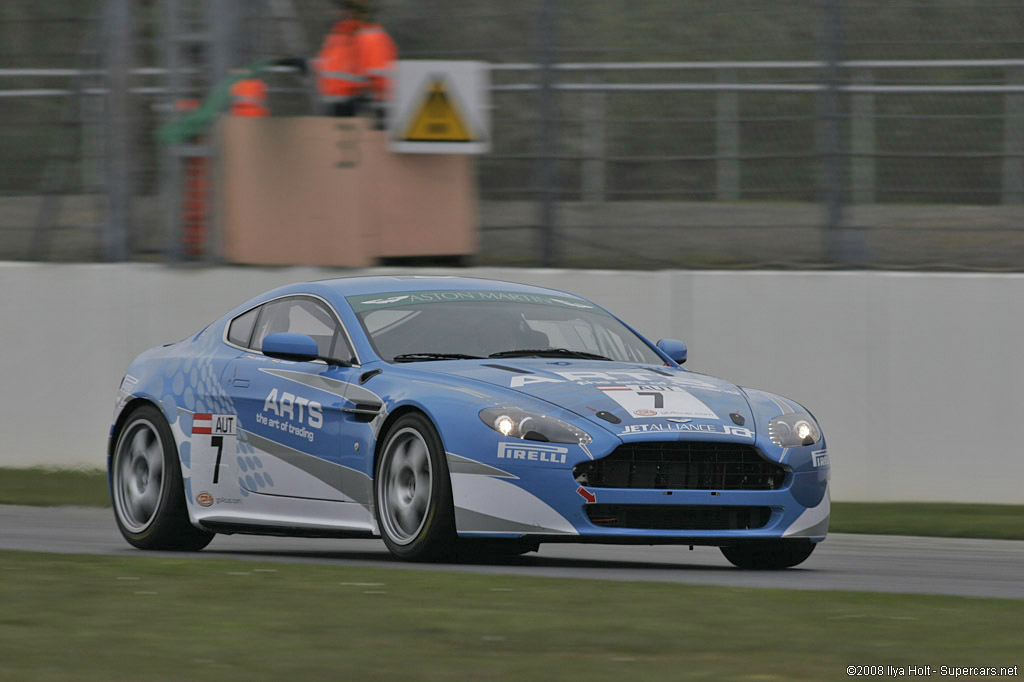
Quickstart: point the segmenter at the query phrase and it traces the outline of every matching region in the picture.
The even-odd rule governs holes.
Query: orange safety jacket
[[[330,102],[341,102],[365,95],[379,101],[390,99],[393,66],[397,56],[397,49],[391,38],[380,25],[351,20],[338,21],[325,39],[317,61],[318,86],[325,99]]]
[[[269,110],[267,106],[267,86],[262,80],[253,78],[239,80],[231,86],[231,98],[230,114],[245,117],[265,117],[269,115]]]

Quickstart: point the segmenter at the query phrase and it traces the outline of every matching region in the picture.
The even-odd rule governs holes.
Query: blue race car
[[[406,560],[446,560],[465,552],[523,553],[545,542],[718,545],[729,561],[742,568],[775,569],[799,565],[826,536],[829,518],[829,458],[820,428],[807,410],[788,399],[683,369],[687,348],[679,341],[650,342],[600,306],[569,293],[512,283],[455,277],[375,276],[286,285],[255,297],[183,341],[145,351],[132,362],[120,385],[108,447],[109,480],[117,525],[128,542],[141,549],[196,551],[219,533],[382,538],[393,555]]]

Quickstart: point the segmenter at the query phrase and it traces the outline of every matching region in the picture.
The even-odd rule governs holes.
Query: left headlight
[[[586,432],[564,421],[542,414],[530,412],[517,408],[488,408],[480,411],[479,416],[486,425],[505,436],[534,441],[588,445],[593,440]]]
[[[773,418],[769,423],[769,437],[774,444],[780,447],[787,448],[811,445],[821,440],[821,431],[815,420],[807,413],[792,413]]]

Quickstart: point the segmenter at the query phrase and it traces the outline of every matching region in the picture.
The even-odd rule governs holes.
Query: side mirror
[[[295,333],[275,333],[267,335],[262,343],[261,351],[266,355],[273,358],[303,362],[315,360],[319,355],[319,350],[316,342],[311,336]]]
[[[667,355],[674,361],[679,364],[684,364],[687,359],[687,347],[682,341],[671,339],[662,339],[657,342],[657,347]]]

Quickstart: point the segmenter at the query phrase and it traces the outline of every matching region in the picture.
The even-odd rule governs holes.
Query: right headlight
[[[479,412],[480,419],[487,425],[504,436],[541,442],[568,443],[584,445],[591,443],[593,439],[585,432],[571,424],[550,416],[535,413],[512,407],[506,408],[487,408]]]
[[[773,418],[769,423],[769,437],[774,444],[780,447],[787,448],[811,445],[821,440],[821,431],[815,420],[807,413],[790,413]]]

